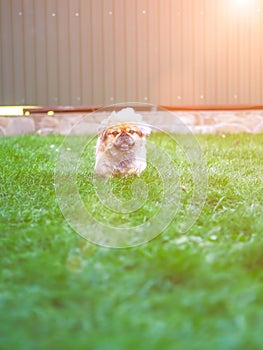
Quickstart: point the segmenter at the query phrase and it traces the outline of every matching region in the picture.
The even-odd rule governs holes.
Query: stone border
[[[239,133],[248,133],[255,134],[263,132],[263,110],[242,110],[216,111],[178,111],[168,112],[164,111],[142,112],[145,121],[154,126],[166,131],[173,132],[180,131],[180,121],[184,123],[194,134],[216,134]],[[43,135],[52,134],[67,135],[75,123],[84,118],[84,122],[81,129],[77,128],[79,134],[96,134],[99,125],[102,120],[106,118],[109,113],[103,112],[97,112],[89,114],[79,113],[56,114],[52,116],[43,114],[26,116],[0,116],[0,135],[5,136],[28,134],[35,134]]]

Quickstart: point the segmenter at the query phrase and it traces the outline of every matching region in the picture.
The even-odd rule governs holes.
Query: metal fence
[[[5,105],[106,105],[126,101],[136,101],[167,105],[248,104],[263,104],[263,0],[68,0],[0,0],[0,104]]]

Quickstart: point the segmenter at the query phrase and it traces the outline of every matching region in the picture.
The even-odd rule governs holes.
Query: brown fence
[[[71,0],[0,0],[0,105],[106,105],[126,101],[148,102],[153,104],[178,106],[193,105],[210,105],[263,104],[263,0]]]

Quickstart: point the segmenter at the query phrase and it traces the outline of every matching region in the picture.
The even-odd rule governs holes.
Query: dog
[[[99,136],[97,142],[95,155],[96,159],[95,166],[95,171],[99,176],[106,177],[123,177],[133,175],[140,176],[143,170],[145,170],[147,164],[146,159],[146,138],[151,134],[151,128],[142,122],[142,116],[134,111],[132,108],[125,108],[117,112],[113,111],[109,118],[103,121],[99,132]]]

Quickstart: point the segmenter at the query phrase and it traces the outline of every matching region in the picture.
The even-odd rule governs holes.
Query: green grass
[[[231,135],[224,138],[217,136],[202,136],[198,138],[206,160],[209,184],[206,203],[195,225],[184,235],[178,233],[176,220],[160,235],[146,245],[125,249],[115,249],[103,248],[89,243],[76,234],[65,221],[58,207],[54,190],[54,170],[57,154],[56,150],[64,138],[52,136],[45,137],[27,136],[0,139],[1,169],[0,274],[0,349],[20,350],[51,349],[81,349],[104,350],[134,349],[225,350],[262,349],[263,299],[263,221],[262,194],[263,135]],[[91,175],[94,162],[92,158],[93,150],[89,148],[85,162],[78,167],[78,183],[83,201],[95,211],[98,219],[103,219],[102,210],[88,181]],[[183,215],[183,205],[188,203],[192,189],[187,166],[185,161],[175,158],[183,183],[188,189],[182,193],[182,207],[177,216]],[[131,179],[113,181],[112,187],[117,194],[129,199]],[[151,190],[152,200],[158,196],[158,179],[152,179],[152,171],[148,168],[143,179],[153,185]],[[132,219],[134,224],[145,216],[156,215],[149,204]],[[122,224],[122,216],[106,210],[103,217]],[[158,134],[151,138],[160,142],[172,154],[172,146]]]

